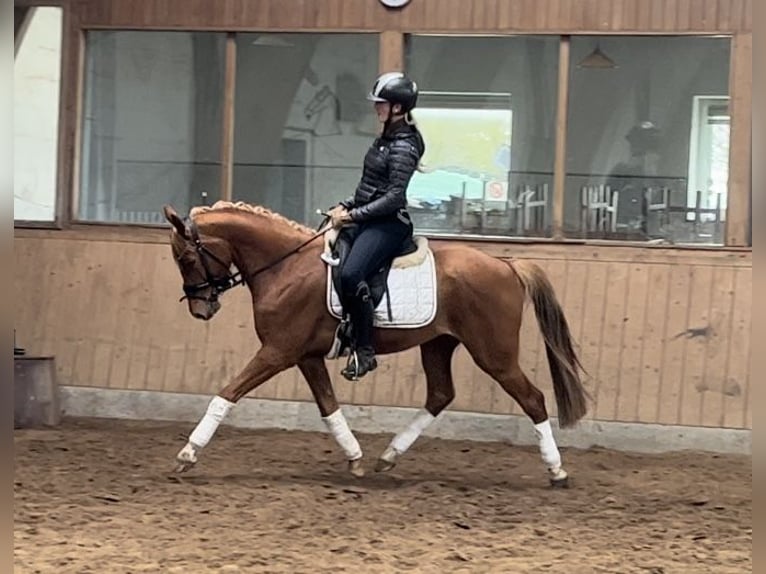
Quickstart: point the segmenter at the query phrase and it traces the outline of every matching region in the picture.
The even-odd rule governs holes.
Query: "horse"
[[[220,294],[240,284],[249,288],[259,349],[243,369],[211,398],[205,413],[175,458],[175,472],[185,472],[194,466],[219,425],[240,399],[284,370],[297,366],[308,384],[322,420],[347,459],[347,469],[354,477],[363,478],[362,451],[339,406],[325,362],[340,321],[329,312],[326,299],[328,275],[322,256],[322,234],[259,205],[218,201],[212,206],[195,206],[184,219],[169,205],[162,206],[164,215],[170,225],[170,246],[183,282],[184,297],[191,317],[209,322],[221,307]],[[457,346],[464,345],[474,362],[512,397],[530,419],[551,487],[568,487],[569,479],[552,431],[543,393],[534,386],[519,366],[519,337],[524,305],[531,300],[543,338],[556,401],[560,428],[572,427],[586,414],[589,396],[581,380],[582,365],[575,351],[569,326],[549,279],[539,266],[527,260],[499,259],[462,244],[428,245],[435,269],[437,309],[429,323],[413,329],[375,328],[373,338],[377,355],[393,354],[418,346],[426,381],[426,401],[407,427],[399,431],[376,461],[375,472],[389,472],[425,430],[456,396],[450,364]]]

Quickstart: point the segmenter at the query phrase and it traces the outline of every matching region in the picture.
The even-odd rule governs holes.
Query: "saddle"
[[[388,294],[388,277],[394,261],[398,258],[413,254],[418,251],[418,246],[413,236],[409,236],[405,241],[395,255],[387,261],[367,279],[374,309],[378,307],[384,296]],[[337,292],[341,294],[340,274],[358,232],[358,226],[351,224],[343,227],[335,238],[328,237],[327,245],[335,262],[331,274],[333,284]],[[392,317],[390,303],[390,297],[386,297],[388,304],[388,316],[391,321]]]

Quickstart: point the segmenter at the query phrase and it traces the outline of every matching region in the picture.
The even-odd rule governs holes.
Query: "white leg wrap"
[[[407,428],[404,429],[393,438],[390,445],[398,454],[402,454],[406,452],[422,433],[435,419],[433,415],[422,407],[417,413]]]
[[[561,456],[553,436],[551,425],[549,420],[547,420],[533,426],[536,434],[542,459],[547,466],[549,470],[558,470],[561,466]]]
[[[206,413],[189,437],[189,442],[198,450],[204,448],[208,443],[214,434],[222,420],[226,417],[235,403],[229,401],[216,395],[210,402]]]
[[[362,458],[362,450],[357,440],[350,429],[341,409],[339,409],[327,417],[322,417],[322,419],[349,461],[357,460]]]

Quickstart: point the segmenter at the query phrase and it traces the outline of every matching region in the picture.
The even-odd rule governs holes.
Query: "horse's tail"
[[[590,398],[581,381],[578,369],[584,373],[585,371],[573,347],[569,326],[550,282],[543,269],[533,262],[526,260],[513,260],[508,262],[521,281],[534,306],[535,313],[543,336],[558,409],[559,426],[563,428],[572,426],[586,414],[587,408],[586,400]]]

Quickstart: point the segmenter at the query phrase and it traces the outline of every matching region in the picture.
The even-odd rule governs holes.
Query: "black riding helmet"
[[[400,72],[385,73],[378,77],[373,86],[372,91],[368,94],[367,99],[376,102],[386,102],[401,105],[403,115],[415,108],[418,97],[418,91],[417,84]]]

